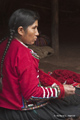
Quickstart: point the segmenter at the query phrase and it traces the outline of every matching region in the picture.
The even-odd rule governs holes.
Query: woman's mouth
[[[36,41],[37,40],[37,36],[34,40]]]

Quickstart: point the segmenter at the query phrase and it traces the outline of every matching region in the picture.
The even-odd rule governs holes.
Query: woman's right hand
[[[65,97],[71,95],[75,94],[75,87],[71,85],[63,84],[65,93]]]

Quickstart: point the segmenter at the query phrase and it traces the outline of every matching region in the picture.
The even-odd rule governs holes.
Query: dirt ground
[[[66,43],[68,44],[65,43],[60,45],[60,49],[59,56],[57,57],[53,55],[51,56],[49,56],[40,60],[40,68],[44,70],[45,72],[57,70],[55,69],[66,69],[77,72],[78,73],[80,73],[80,43],[75,44],[77,43],[76,42],[73,44],[68,43],[70,44]]]

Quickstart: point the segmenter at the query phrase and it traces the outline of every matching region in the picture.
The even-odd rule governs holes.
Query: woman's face
[[[32,25],[28,26],[26,30],[25,30],[23,35],[21,36],[21,40],[23,43],[31,45],[34,44],[34,43],[37,39],[38,34],[39,35],[38,31],[37,27],[38,29],[38,20],[36,20]]]

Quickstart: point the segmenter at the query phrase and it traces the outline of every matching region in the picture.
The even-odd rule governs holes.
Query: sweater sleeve
[[[24,99],[29,100],[29,99],[33,100],[36,99],[34,100],[39,99],[44,99],[55,98],[59,98],[57,97],[62,96],[63,93],[61,91],[59,95],[58,93],[59,91],[57,87],[49,87],[49,86],[47,87],[39,86],[39,70],[36,69],[33,63],[34,63],[33,59],[32,59],[30,54],[27,53],[27,54],[24,53],[21,58],[18,58],[18,69],[19,79],[19,83],[22,95],[23,95]],[[62,91],[64,91],[64,90],[62,86]]]

